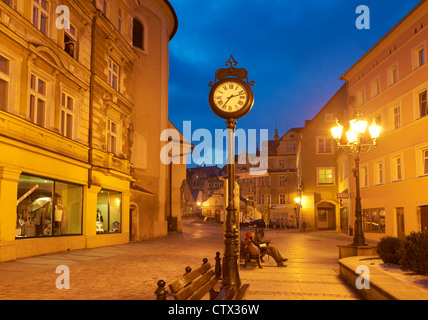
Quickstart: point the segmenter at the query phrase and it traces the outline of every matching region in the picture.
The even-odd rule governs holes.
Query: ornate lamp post
[[[381,127],[376,124],[374,119],[372,125],[368,128],[369,134],[367,132],[367,121],[359,114],[357,114],[356,118],[350,121],[350,125],[348,130],[346,133],[347,143],[342,144],[342,135],[343,127],[337,120],[337,126],[330,129],[331,130],[333,137],[337,142],[337,145],[344,150],[344,152],[353,157],[355,161],[355,170],[354,175],[356,179],[356,193],[355,218],[356,216],[354,239],[353,246],[366,246],[363,230],[363,224],[360,191],[359,163],[361,156],[367,154],[372,148],[376,146],[378,137],[380,136]]]
[[[225,248],[223,262],[223,285],[240,287],[241,283],[239,275],[238,261],[239,243],[239,222],[237,218],[237,209],[235,205],[235,136],[236,120],[246,115],[251,109],[254,103],[254,96],[251,88],[254,84],[253,80],[249,83],[247,70],[240,68],[234,68],[238,63],[231,57],[226,63],[227,68],[221,68],[216,71],[214,83],[210,82],[209,85],[211,88],[209,95],[209,103],[212,110],[216,115],[226,120],[228,135],[228,157],[227,161],[228,177],[228,201],[226,211],[224,238]]]

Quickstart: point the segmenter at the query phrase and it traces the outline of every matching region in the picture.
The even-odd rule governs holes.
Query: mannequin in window
[[[104,233],[103,222],[103,218],[101,210],[97,209],[97,213],[96,228],[96,232],[99,233]]]
[[[59,197],[56,202],[57,202],[55,206],[55,220],[54,218],[55,224],[55,234],[60,235],[61,233],[61,223],[63,219],[63,215],[65,210],[62,204],[62,201]]]

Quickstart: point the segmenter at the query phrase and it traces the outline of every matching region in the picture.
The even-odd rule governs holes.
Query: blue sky
[[[179,23],[177,33],[170,43],[169,118],[181,132],[185,121],[192,121],[192,129],[205,128],[212,131],[225,128],[225,121],[213,114],[208,104],[209,82],[213,82],[216,69],[225,67],[225,63],[232,54],[240,67],[247,69],[251,80],[255,81],[254,91],[255,101],[253,109],[243,118],[238,120],[237,127],[245,129],[269,129],[269,139],[273,138],[276,123],[281,136],[290,128],[304,126],[304,122],[313,118],[344,83],[339,78],[363,55],[412,9],[420,0],[357,0],[308,0],[304,1],[272,0],[170,0],[177,14]],[[355,23],[359,15],[355,12],[358,5],[366,5],[370,10],[370,30],[358,30]]]

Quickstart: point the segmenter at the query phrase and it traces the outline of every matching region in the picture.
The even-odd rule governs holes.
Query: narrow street
[[[182,275],[186,266],[196,267],[202,263],[202,259],[206,257],[213,263],[216,251],[223,252],[224,246],[222,238],[223,232],[220,225],[194,223],[194,219],[183,219],[183,233],[174,234],[164,238],[132,243],[116,246],[66,252],[40,256],[0,263],[0,299],[35,300],[43,299],[122,300],[150,300],[155,299],[154,291],[158,280],[163,279],[168,283]],[[265,238],[272,241],[271,245],[276,247],[287,260],[287,268],[278,268],[272,258],[266,257],[261,269],[256,268],[254,264],[248,264],[246,269],[240,268],[240,274],[242,282],[251,284],[247,300],[303,300],[308,299],[339,300],[358,299],[338,277],[338,244],[348,244],[352,238],[332,232],[302,233],[291,230],[279,230],[273,229],[265,231]],[[70,289],[56,289],[56,281],[60,274],[55,273],[59,265],[66,265],[70,271]],[[245,236],[247,229],[241,231],[241,239]]]

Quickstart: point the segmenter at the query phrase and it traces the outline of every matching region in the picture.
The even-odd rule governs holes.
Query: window
[[[61,96],[61,127],[60,125],[61,134],[66,137],[70,139],[74,138],[73,137],[74,121],[74,112],[75,108],[74,103],[74,98],[67,94],[63,92]]]
[[[417,48],[413,50],[413,68],[414,70],[424,65],[425,63],[425,49],[424,45],[422,45]]]
[[[136,48],[144,49],[144,30],[143,26],[141,22],[135,18],[134,17],[133,24],[133,46],[138,47]]]
[[[364,232],[372,232],[385,233],[385,209],[383,208],[379,208],[377,209],[367,209],[363,210],[363,226]]]
[[[360,106],[364,104],[365,102],[365,90],[363,89],[359,91],[357,95],[357,105]]]
[[[271,204],[271,195],[270,194],[266,194],[266,204]]]
[[[393,181],[398,181],[402,180],[402,161],[401,156],[398,156],[393,158]]]
[[[424,50],[425,52],[424,48],[420,48],[417,53],[418,63],[419,68],[420,66],[424,65],[425,59],[425,55]]]
[[[424,116],[428,115],[427,97],[427,89],[419,94],[419,105],[420,117],[424,117]]]
[[[40,126],[45,126],[46,109],[47,97],[46,98],[47,92],[47,84],[45,81],[34,75],[31,75],[30,86],[30,98],[29,117],[30,121]]]
[[[422,171],[423,175],[427,175],[428,173],[428,149],[424,149],[423,151],[422,149]]]
[[[33,0],[33,25],[38,29],[44,34],[47,35],[48,30],[49,10],[49,2],[45,0]]]
[[[107,0],[101,0],[98,2],[97,0],[98,7],[102,12],[105,15],[103,16],[107,16]]]
[[[393,113],[394,129],[396,129],[400,127],[401,125],[401,117],[400,106],[398,105],[394,107],[393,108]]]
[[[375,184],[378,185],[383,184],[384,182],[383,161],[382,163],[381,161],[375,164],[376,171],[375,180]]]
[[[279,204],[285,204],[285,194],[279,194]]]
[[[334,169],[332,168],[319,168],[318,171],[318,184],[321,185],[333,185],[334,183]]]
[[[22,174],[19,178],[18,185],[16,234],[16,238],[41,237],[51,236],[74,235],[82,234],[83,192],[83,187],[78,185],[53,180],[49,179]]]
[[[389,85],[392,85],[398,82],[398,70],[397,66],[394,66],[389,69],[389,73],[388,77],[389,81]]]
[[[284,159],[280,159],[279,162],[279,168],[285,168],[285,160]]]
[[[118,134],[119,132],[118,127],[119,127],[117,123],[111,120],[108,120],[107,145],[107,151],[116,154],[118,153],[118,139],[119,135]]]
[[[8,111],[9,98],[9,94],[10,80],[11,82],[10,75],[10,61],[4,57],[0,55],[0,110]]]
[[[108,84],[113,88],[118,91],[119,91],[119,66],[110,58],[109,57],[108,68]]]
[[[69,28],[69,29],[64,28],[64,49],[71,57],[76,58],[76,51],[77,29],[72,25],[68,22]]]
[[[364,166],[360,167],[360,186],[363,187],[367,187],[368,185],[368,170],[367,166]]]
[[[278,177],[279,186],[285,186],[286,182],[286,177],[282,175]]]
[[[121,193],[113,191],[106,190],[102,189],[98,194],[97,203],[97,211],[96,230],[97,234],[116,233],[121,233],[121,204],[122,200],[121,197]]]
[[[380,92],[380,81],[379,77],[377,78],[375,78],[372,82],[372,97],[377,96]]]
[[[317,138],[317,153],[325,154],[329,154],[333,153],[333,139],[319,138]]]

